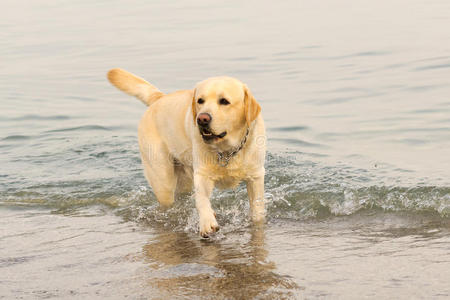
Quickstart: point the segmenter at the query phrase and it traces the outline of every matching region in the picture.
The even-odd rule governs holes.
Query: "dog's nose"
[[[207,125],[211,122],[212,118],[210,114],[206,113],[200,113],[197,118],[197,121],[198,125],[202,126],[206,126]]]

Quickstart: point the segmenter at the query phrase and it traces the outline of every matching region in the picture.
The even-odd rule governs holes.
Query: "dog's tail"
[[[115,68],[110,70],[107,75],[108,80],[115,86],[119,89],[126,93],[139,99],[148,106],[155,102],[164,95],[160,90],[143,79],[131,73],[119,68]]]

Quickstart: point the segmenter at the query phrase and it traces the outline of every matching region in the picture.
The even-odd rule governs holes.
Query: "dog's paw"
[[[219,231],[220,228],[216,220],[216,215],[212,210],[211,212],[203,215],[200,215],[199,222],[199,226],[200,234],[203,238],[207,238],[213,233]]]

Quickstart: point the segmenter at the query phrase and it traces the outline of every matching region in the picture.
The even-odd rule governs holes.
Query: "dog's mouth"
[[[211,132],[210,129],[202,127],[199,127],[200,133],[204,141],[211,141],[220,139],[226,136],[227,132],[225,131],[217,135]]]

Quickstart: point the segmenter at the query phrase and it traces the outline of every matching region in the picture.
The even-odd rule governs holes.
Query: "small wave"
[[[92,102],[92,103],[96,101],[96,99],[91,97],[81,96],[66,96],[65,98],[67,99],[83,101],[84,102]]]
[[[83,125],[85,126],[72,127],[57,129],[45,131],[47,133],[65,132],[76,131],[94,131],[98,130],[105,131],[110,131],[116,129],[112,127],[106,127],[98,125]]]
[[[18,121],[37,120],[67,120],[72,118],[66,115],[53,115],[45,116],[30,114],[27,115],[10,118],[8,120],[14,121]]]
[[[298,131],[302,131],[310,129],[309,127],[305,126],[292,126],[290,127],[281,127],[269,128],[270,131],[276,131],[289,132]]]
[[[450,68],[450,62],[449,64],[445,64],[431,65],[420,67],[418,67],[413,70],[417,71],[425,71],[429,70],[444,69]]]
[[[27,140],[32,138],[31,136],[19,135],[10,135],[12,136],[8,136],[2,139],[4,141],[18,141]]]
[[[363,211],[421,214],[427,213],[444,218],[450,218],[450,188],[445,186],[391,186],[384,184],[377,184],[378,179],[373,172],[340,165],[336,166],[323,165],[297,157],[295,152],[290,156],[269,154],[266,163],[265,193],[268,221],[273,222],[279,219],[286,220],[303,220],[328,218],[353,215]],[[119,164],[119,171],[125,168],[124,172],[106,172],[98,178],[92,177],[87,178],[75,176],[73,180],[59,180],[54,176],[50,181],[42,178],[40,183],[18,188],[11,184],[9,188],[4,190],[0,199],[0,206],[34,206],[52,208],[56,213],[73,214],[90,207],[101,207],[114,211],[126,220],[148,223],[154,226],[168,227],[174,230],[193,232],[197,231],[198,217],[193,196],[189,194],[177,198],[174,207],[168,210],[161,210],[151,189],[147,184],[139,168],[131,168],[127,165],[139,165],[137,160],[124,160],[125,165]],[[235,190],[215,191],[211,199],[212,205],[218,215],[218,220],[226,233],[249,225],[249,204],[245,184],[241,184]],[[101,152],[88,152],[102,159],[110,159]]]
[[[357,215],[361,212],[376,214],[385,212],[394,213],[408,213],[412,215],[421,214],[424,218],[427,213],[432,220],[437,217],[447,219],[450,215],[450,189],[433,187],[407,188],[372,187],[356,189],[334,187],[330,188],[303,190],[293,187],[288,183],[284,183],[275,188],[268,188],[266,194],[267,219],[269,223],[281,220],[303,221]],[[130,221],[142,222],[153,227],[168,228],[175,231],[197,232],[198,220],[198,214],[195,208],[193,195],[189,195],[179,198],[170,210],[162,210],[153,196],[149,197],[152,193],[148,190],[142,195],[152,200],[146,204],[125,206],[118,213]],[[242,184],[237,190],[232,191],[218,192],[214,194],[211,201],[221,227],[220,235],[235,231],[250,225],[249,208],[246,189]]]
[[[235,57],[228,60],[230,61],[253,61],[257,59],[258,58],[253,56],[250,56],[246,57]]]
[[[279,142],[286,144],[296,145],[300,146],[309,147],[323,147],[323,145],[308,142],[300,140],[301,139],[287,138],[270,138],[270,141],[274,141]]]
[[[31,256],[23,256],[13,257],[1,258],[0,261],[0,268],[5,267],[9,267],[13,265],[21,264],[26,263],[30,261],[32,261],[39,257],[43,257],[43,255],[35,255]]]
[[[360,57],[375,56],[383,56],[391,54],[391,52],[385,51],[365,51],[363,52],[359,52],[346,55],[339,56],[335,56],[328,58],[331,59],[343,59]]]

